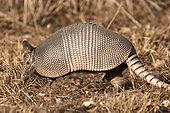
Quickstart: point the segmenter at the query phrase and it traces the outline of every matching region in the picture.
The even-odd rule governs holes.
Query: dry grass
[[[170,101],[170,92],[153,87],[140,79],[131,74],[125,73],[133,76],[128,76],[133,85],[130,88],[119,93],[114,93],[110,84],[100,79],[99,74],[83,72],[72,73],[68,75],[57,79],[51,84],[50,84],[52,80],[48,78],[44,78],[36,74],[26,77],[20,76],[20,70],[17,66],[22,58],[23,52],[21,41],[25,38],[31,41],[34,45],[38,45],[46,36],[62,27],[73,23],[80,22],[95,21],[95,22],[120,33],[129,38],[133,43],[140,57],[149,69],[152,70],[155,76],[169,83],[170,83],[170,63],[170,4],[169,0],[142,0],[138,1],[132,0],[99,0],[83,0],[85,1],[77,0],[56,0],[0,0],[0,70],[0,112],[36,112],[53,112],[68,113],[72,112],[77,113],[85,113],[89,112],[104,113],[137,113],[135,112],[143,113],[148,112],[152,113],[155,112],[159,113],[169,111],[170,113],[170,105],[163,105],[163,103]]]

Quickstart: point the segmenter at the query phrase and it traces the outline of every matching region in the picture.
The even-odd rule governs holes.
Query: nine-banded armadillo
[[[59,30],[50,36],[43,42],[35,48],[25,40],[23,42],[23,47],[29,51],[24,55],[24,62],[25,72],[35,69],[40,75],[47,77],[57,77],[62,76],[70,72],[80,70],[101,71],[105,71],[110,70],[115,68],[123,63],[127,63],[128,67],[137,75],[149,83],[156,86],[166,88],[170,90],[170,85],[161,81],[153,76],[151,73],[146,70],[140,61],[136,54],[135,49],[131,42],[124,37],[116,33],[101,26],[91,23],[81,23],[77,24],[74,24]]]

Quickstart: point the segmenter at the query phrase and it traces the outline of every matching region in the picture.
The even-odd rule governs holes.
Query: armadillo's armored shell
[[[35,67],[38,73],[39,73],[44,76],[51,77],[56,77],[61,76],[73,71],[80,70],[101,71],[113,69],[125,61],[128,57],[130,53],[133,48],[132,44],[125,38],[123,36],[119,35],[112,31],[104,28],[104,27],[89,23],[82,23],[80,24],[74,24],[64,28],[58,31],[49,37],[35,49]]]

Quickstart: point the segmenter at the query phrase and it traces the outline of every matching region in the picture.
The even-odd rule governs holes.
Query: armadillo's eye
[[[24,55],[24,58],[27,62],[30,58],[30,53],[28,53]]]
[[[26,64],[27,65],[29,65],[31,63],[27,61]]]

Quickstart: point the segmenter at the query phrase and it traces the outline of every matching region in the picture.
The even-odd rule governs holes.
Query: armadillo
[[[166,88],[170,90],[170,85],[160,80],[155,77],[146,69],[137,56],[135,48],[129,40],[123,36],[104,27],[93,23],[80,23],[76,24],[72,24],[57,31],[51,35],[44,41],[36,47],[33,47],[28,41],[24,40],[23,43],[23,47],[27,49],[28,52],[24,55],[23,63],[25,68],[25,73],[31,70],[35,70],[41,75],[47,77],[59,77],[67,74],[71,72],[79,70],[100,71],[105,71],[113,69],[119,66],[123,63],[126,63],[131,70],[137,75],[149,83],[155,86],[162,88],[162,87]]]

